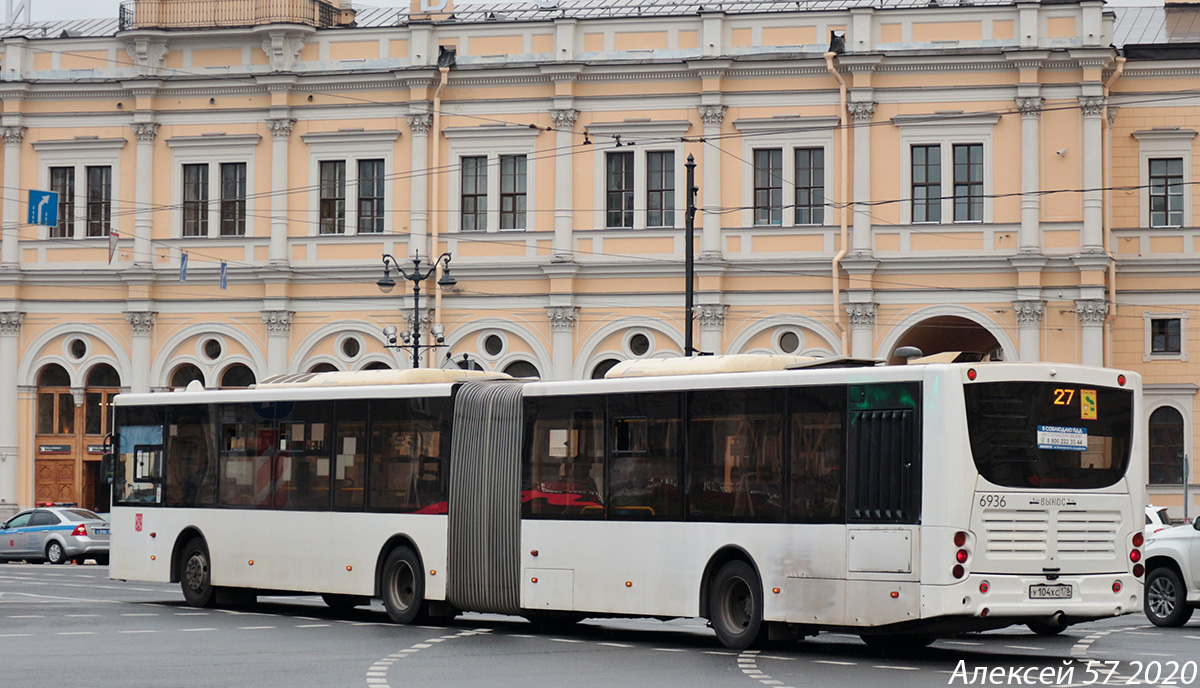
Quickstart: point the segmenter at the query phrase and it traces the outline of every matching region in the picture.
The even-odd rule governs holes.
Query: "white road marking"
[[[898,670],[915,671],[919,671],[919,668],[915,667],[898,666],[888,665],[873,665],[873,668],[881,669]]]
[[[619,643],[607,642],[600,642],[599,645],[620,648],[630,648],[635,647],[632,645]]]
[[[159,632],[156,630],[123,630],[118,633],[127,634],[139,634],[154,633]]]
[[[277,628],[274,626],[250,626],[246,627],[237,627],[238,630],[267,630]]]
[[[584,642],[577,639],[555,638],[550,638],[550,640],[554,642],[567,643],[579,643]],[[413,646],[416,647],[421,647],[419,646]]]
[[[1035,647],[1033,646],[1011,645],[1006,645],[1003,647],[1010,649],[1022,650],[1035,651],[1040,651],[1044,648]]]
[[[7,618],[18,619],[27,619],[46,618],[45,616],[41,615],[11,615]]]
[[[0,638],[7,637],[27,637],[31,635],[26,633],[15,633],[13,634],[0,634]]]
[[[123,613],[119,616],[126,617],[154,617],[159,615],[156,613]]]
[[[69,636],[67,635],[92,635],[96,632],[86,631],[79,631],[77,632],[60,632],[55,635]]]
[[[185,629],[178,629],[182,632],[196,632],[209,631],[213,631],[218,630],[215,628],[189,628]]]
[[[330,627],[330,624],[306,624],[302,625],[295,626],[298,628],[317,628]]]
[[[654,651],[667,652],[686,652],[686,650],[681,648],[654,648],[653,647]]]
[[[857,662],[852,662],[829,660],[813,660],[813,663],[827,664],[831,665],[844,666],[857,666]]]
[[[102,615],[96,614],[67,614],[66,617],[69,618],[86,618],[99,617]]]

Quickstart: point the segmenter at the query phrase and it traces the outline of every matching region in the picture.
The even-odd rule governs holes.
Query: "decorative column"
[[[568,380],[572,378],[572,368],[574,356],[574,333],[580,307],[572,306],[552,306],[546,308],[547,317],[550,321],[552,334],[552,370],[549,379],[556,380]]]
[[[152,268],[154,255],[151,240],[152,236],[154,167],[153,149],[159,125],[153,122],[132,123],[131,128],[137,142],[136,161],[136,174],[133,261],[134,267]],[[149,391],[147,388],[134,391]]]
[[[1108,302],[1102,299],[1076,300],[1076,310],[1082,333],[1081,340],[1081,364],[1091,366],[1103,366],[1103,325],[1108,313]]]
[[[413,174],[411,181],[409,258],[415,257],[418,251],[431,256],[426,248],[428,220],[428,197],[429,135],[433,121],[433,114],[414,114],[406,116],[412,135],[412,144],[410,168]]]
[[[871,130],[870,123],[876,108],[876,103],[871,101],[851,102],[848,106],[854,125],[853,198],[853,230],[851,240],[851,254],[868,254],[872,253],[870,206],[858,204],[871,201],[870,179],[871,171],[871,155],[870,148]]]
[[[6,312],[0,314],[0,513],[7,507],[14,510],[18,505],[19,495],[18,472],[18,444],[19,438],[17,370],[19,362],[20,333],[24,312]]]
[[[1040,361],[1040,328],[1044,314],[1045,302],[1041,300],[1021,300],[1013,302],[1014,311],[1016,315],[1019,332],[1019,357],[1021,361]]]
[[[846,312],[849,317],[851,332],[851,356],[858,358],[873,358],[873,337],[876,319],[877,304],[870,302],[848,303],[845,307]]]
[[[150,391],[149,379],[152,356],[151,348],[152,340],[157,313],[152,311],[125,311],[124,315],[130,329],[131,339],[131,361],[132,365],[130,385],[130,391],[134,393],[145,393]]]
[[[573,192],[573,171],[575,156],[569,155],[560,155],[555,161],[555,210],[554,219],[553,260],[560,262],[569,262],[573,260],[573,223],[574,215]],[[555,144],[558,151],[570,151],[574,144],[574,127],[580,112],[572,108],[550,109],[555,132]]]
[[[262,319],[267,329],[268,335],[268,346],[267,375],[271,376],[286,373],[289,350],[289,340],[292,321],[295,312],[288,310],[268,310],[261,312]]]
[[[1021,153],[1021,222],[1018,239],[1019,251],[1023,253],[1040,253],[1041,247],[1040,222],[1040,196],[1036,193],[1040,190],[1039,137],[1039,125],[1044,99],[1040,96],[1019,97],[1014,100],[1021,115],[1021,134],[1022,138]],[[1022,360],[1038,360],[1024,358],[1024,348],[1022,345]]]
[[[3,211],[0,215],[0,231],[2,235],[0,242],[0,267],[10,269],[19,269],[19,236],[20,210],[22,203],[20,196],[21,180],[20,157],[20,147],[26,130],[25,126],[3,126],[0,131],[4,139],[4,204]]]
[[[1105,98],[1098,96],[1079,97],[1083,120],[1083,186],[1085,190],[1083,194],[1083,224],[1082,249],[1083,253],[1103,253],[1102,223],[1103,219],[1103,205],[1102,134],[1101,127]]]
[[[720,137],[723,122],[727,108],[723,105],[699,105],[698,111],[704,130],[704,136],[711,142],[703,148],[703,161],[702,229],[699,260],[721,260],[723,253],[721,242],[721,173],[722,153],[720,149],[723,143]],[[687,190],[679,196],[686,202]],[[686,207],[680,209],[686,212]]]
[[[700,340],[699,345],[701,350],[706,353],[719,354],[723,353],[722,346],[722,338],[724,330],[728,306],[723,304],[706,304],[696,306],[696,317],[699,322],[700,330]]]
[[[273,118],[266,121],[272,136],[272,207],[269,249],[269,261],[272,265],[285,266],[290,261],[287,254],[288,222],[288,161],[290,138],[296,120],[289,118]]]

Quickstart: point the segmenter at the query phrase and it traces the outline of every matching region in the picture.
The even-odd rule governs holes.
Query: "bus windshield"
[[[967,385],[965,389],[967,419],[973,457],[978,471],[988,482],[1007,487],[1046,489],[1091,489],[1111,486],[1123,477],[1129,464],[1133,395],[1130,390],[1087,385],[1034,382],[998,382]]]

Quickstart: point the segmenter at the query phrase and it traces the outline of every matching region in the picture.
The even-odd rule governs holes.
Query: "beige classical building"
[[[119,391],[169,390],[199,379],[206,387],[243,386],[280,373],[410,366],[411,350],[388,348],[382,328],[444,327],[446,347],[425,353],[423,365],[466,365],[556,379],[586,378],[628,358],[678,356],[684,350],[686,160],[695,159],[696,348],[715,353],[778,352],[887,358],[901,345],[1127,368],[1144,375],[1153,442],[1152,499],[1183,516],[1184,456],[1195,452],[1197,368],[1190,360],[1189,312],[1200,303],[1193,150],[1200,121],[1198,60],[1187,52],[1188,6],[1112,8],[1099,1],[866,0],[742,1],[666,5],[590,0],[389,10],[343,7],[316,0],[133,0],[114,19],[12,28],[0,43],[0,122],[4,139],[0,261],[0,510],[49,499],[104,506],[95,482],[109,396]],[[376,286],[387,254],[406,268],[446,252],[456,286],[426,281],[416,322],[410,281],[383,295]],[[59,192],[58,225],[30,224],[46,206],[29,202],[29,189]]]

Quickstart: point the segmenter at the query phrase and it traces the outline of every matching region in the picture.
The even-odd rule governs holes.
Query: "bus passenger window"
[[[119,434],[116,438],[116,451],[114,473],[114,500],[118,503],[135,504],[160,503],[162,499],[160,471],[162,466],[162,447],[164,431],[164,414],[162,408],[132,407],[119,407],[117,411]]]
[[[680,518],[682,514],[682,492],[680,488],[682,415],[680,394],[645,394],[615,395],[609,398],[609,422],[612,434],[612,452],[609,458],[609,489],[611,516],[641,520],[667,520]]]
[[[789,519],[794,522],[844,522],[844,465],[845,461],[843,420],[846,413],[846,388],[842,386],[828,387],[794,388],[789,391],[789,406],[791,417],[790,456]]]
[[[217,479],[214,461],[213,444],[216,434],[208,406],[191,406],[168,407],[168,431],[166,439],[166,504],[174,506],[210,506],[215,503]]]
[[[416,513],[447,513],[446,487],[449,427],[453,413],[449,398],[372,400],[368,471],[368,507],[373,510]]]
[[[605,514],[605,501],[602,488],[604,472],[603,460],[604,448],[603,441],[604,400],[599,397],[555,397],[526,400],[527,429],[525,445],[527,449],[523,471],[523,513],[527,516],[538,516],[556,518],[603,518]]]
[[[774,389],[759,390],[727,390],[694,392],[691,397],[688,516],[690,520],[714,520],[782,521],[783,512],[783,391]]]
[[[367,418],[367,405],[365,401],[340,401],[337,405],[338,420],[335,443],[333,448],[335,461],[334,469],[334,509],[362,509],[365,504],[366,453],[367,449],[366,420],[358,420]]]

